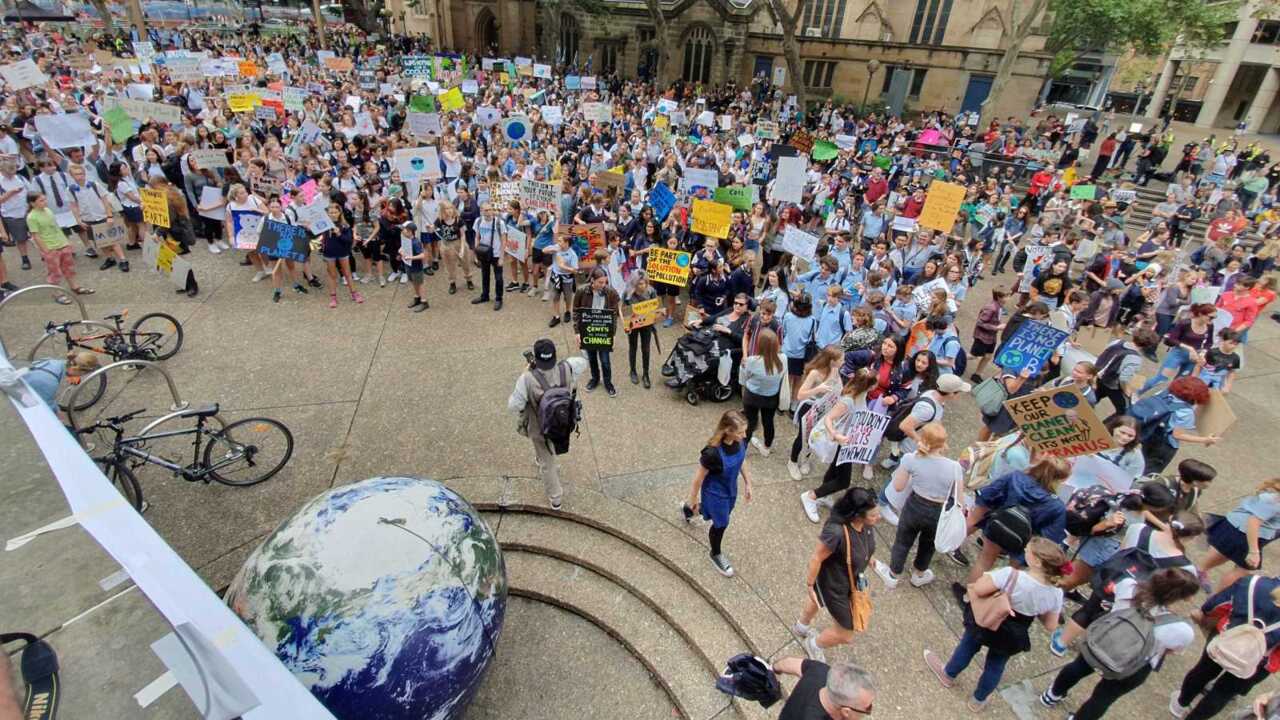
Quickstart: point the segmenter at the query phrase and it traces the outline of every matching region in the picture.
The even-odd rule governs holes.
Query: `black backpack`
[[[1097,359],[1095,365],[1101,369],[1098,378],[1098,385],[1108,388],[1119,388],[1119,373],[1125,358],[1138,355],[1138,352],[1129,348],[1122,342],[1117,342],[1103,350]]]
[[[1086,539],[1092,536],[1092,529],[1119,505],[1119,494],[1112,492],[1102,485],[1094,485],[1076,490],[1070,497],[1066,507],[1066,515],[1065,528],[1067,533],[1077,538]]]
[[[531,373],[543,392],[537,405],[537,415],[541,433],[555,454],[564,454],[569,450],[570,436],[578,431],[578,425],[581,415],[581,404],[576,395],[576,388],[570,387],[567,368],[563,361],[557,364],[559,372],[559,385],[550,388],[542,372]]]
[[[1101,593],[1101,597],[1108,602],[1114,602],[1116,583],[1129,578],[1141,582],[1149,578],[1156,570],[1187,565],[1189,560],[1182,555],[1163,558],[1154,558],[1150,551],[1150,544],[1153,528],[1146,526],[1141,530],[1137,544],[1133,547],[1120,550],[1095,571],[1091,579],[1091,587],[1095,593]]]
[[[902,422],[909,416],[917,403],[926,402],[934,408],[934,419],[937,415],[937,406],[933,400],[924,396],[920,396],[903,404],[893,413],[888,426],[884,434],[884,438],[896,442],[900,442],[906,437],[900,426]]]
[[[1019,505],[1013,505],[997,510],[989,515],[984,533],[985,537],[1008,553],[1019,553],[1023,551],[1033,535],[1033,528],[1029,510]]]

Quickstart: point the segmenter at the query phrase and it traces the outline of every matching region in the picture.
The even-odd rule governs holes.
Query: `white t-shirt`
[[[0,216],[12,219],[20,219],[25,217],[29,210],[28,206],[27,197],[30,188],[26,180],[21,175],[15,175],[11,178],[0,177],[0,196],[12,190],[19,190],[13,196],[0,205]]]
[[[944,456],[920,456],[915,451],[903,456],[900,469],[908,474],[910,491],[922,498],[936,502],[944,502],[953,487],[963,476],[963,470],[959,463]]]
[[[1016,613],[1027,616],[1039,616],[1047,613],[1060,611],[1063,605],[1063,592],[1061,588],[1044,584],[1025,571],[1020,571],[1017,580],[1010,594],[1010,605]],[[1006,566],[988,573],[996,587],[1003,589],[1008,582],[1013,568]]]
[[[98,223],[107,219],[107,210],[106,206],[108,191],[94,180],[87,180],[84,186],[72,185],[72,191],[77,203],[81,220],[86,223]]]
[[[922,394],[920,398],[928,398],[929,401],[921,400],[912,407],[911,416],[917,420],[916,429],[917,433],[928,422],[941,422],[944,414],[944,406],[937,391],[929,390]],[[916,442],[909,436],[905,436],[900,445],[903,453],[914,452],[916,448]]]
[[[1173,557],[1182,557],[1186,559],[1184,553],[1174,548],[1166,548],[1160,538],[1158,533],[1153,528],[1150,542],[1147,548],[1153,558],[1158,559]],[[1139,539],[1144,528],[1149,527],[1144,523],[1139,522],[1128,525],[1121,548],[1125,549],[1138,546]],[[1185,570],[1194,576],[1198,573],[1195,565],[1188,559],[1185,564],[1173,567]],[[1119,590],[1116,591],[1117,601],[1119,600]]]

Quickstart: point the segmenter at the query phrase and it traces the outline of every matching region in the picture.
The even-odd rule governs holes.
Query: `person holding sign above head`
[[[734,576],[734,569],[722,549],[722,541],[738,496],[738,479],[742,479],[745,500],[750,502],[752,495],[752,482],[745,465],[747,443],[746,438],[747,420],[739,410],[729,410],[722,415],[713,434],[701,452],[688,498],[681,508],[684,521],[688,524],[697,514],[712,524],[708,534],[711,561],[716,570],[726,577]]]
[[[618,294],[609,284],[607,270],[597,266],[591,271],[588,285],[578,290],[574,297],[573,306],[575,324],[575,339],[577,347],[586,354],[590,364],[591,377],[585,388],[590,393],[603,382],[609,397],[614,398],[618,393],[612,380],[611,355],[612,343],[618,315],[620,298]]]

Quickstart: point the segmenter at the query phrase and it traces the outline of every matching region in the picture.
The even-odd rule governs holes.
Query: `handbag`
[[[967,595],[975,623],[980,627],[993,631],[998,630],[1004,621],[1014,614],[1011,604],[1011,594],[1016,585],[1019,572],[1016,568],[1011,571],[1010,576],[1004,587],[986,596],[977,595],[974,589],[974,583],[968,586]]]
[[[868,591],[860,588],[856,576],[852,570],[851,549],[851,536],[847,525],[843,525],[845,540],[846,567],[850,583],[850,602],[852,629],[857,632],[865,632],[869,625],[869,619],[871,612],[871,606]]]
[[[1206,647],[1206,654],[1227,672],[1238,678],[1247,679],[1257,673],[1259,666],[1267,656],[1269,651],[1266,634],[1280,627],[1280,623],[1264,625],[1255,617],[1253,596],[1258,578],[1255,574],[1249,581],[1247,592],[1248,601],[1246,622],[1227,629],[1210,640]]]
[[[937,551],[943,553],[949,553],[959,548],[967,536],[967,525],[964,511],[957,492],[960,479],[958,476],[952,484],[946,500],[943,505],[935,531],[934,546]]]

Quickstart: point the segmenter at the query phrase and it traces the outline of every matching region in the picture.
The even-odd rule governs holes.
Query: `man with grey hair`
[[[853,663],[843,662],[830,666],[824,663],[797,657],[786,657],[773,663],[774,673],[793,675],[800,678],[782,709],[779,720],[855,720],[871,716],[876,691],[871,674]]]

